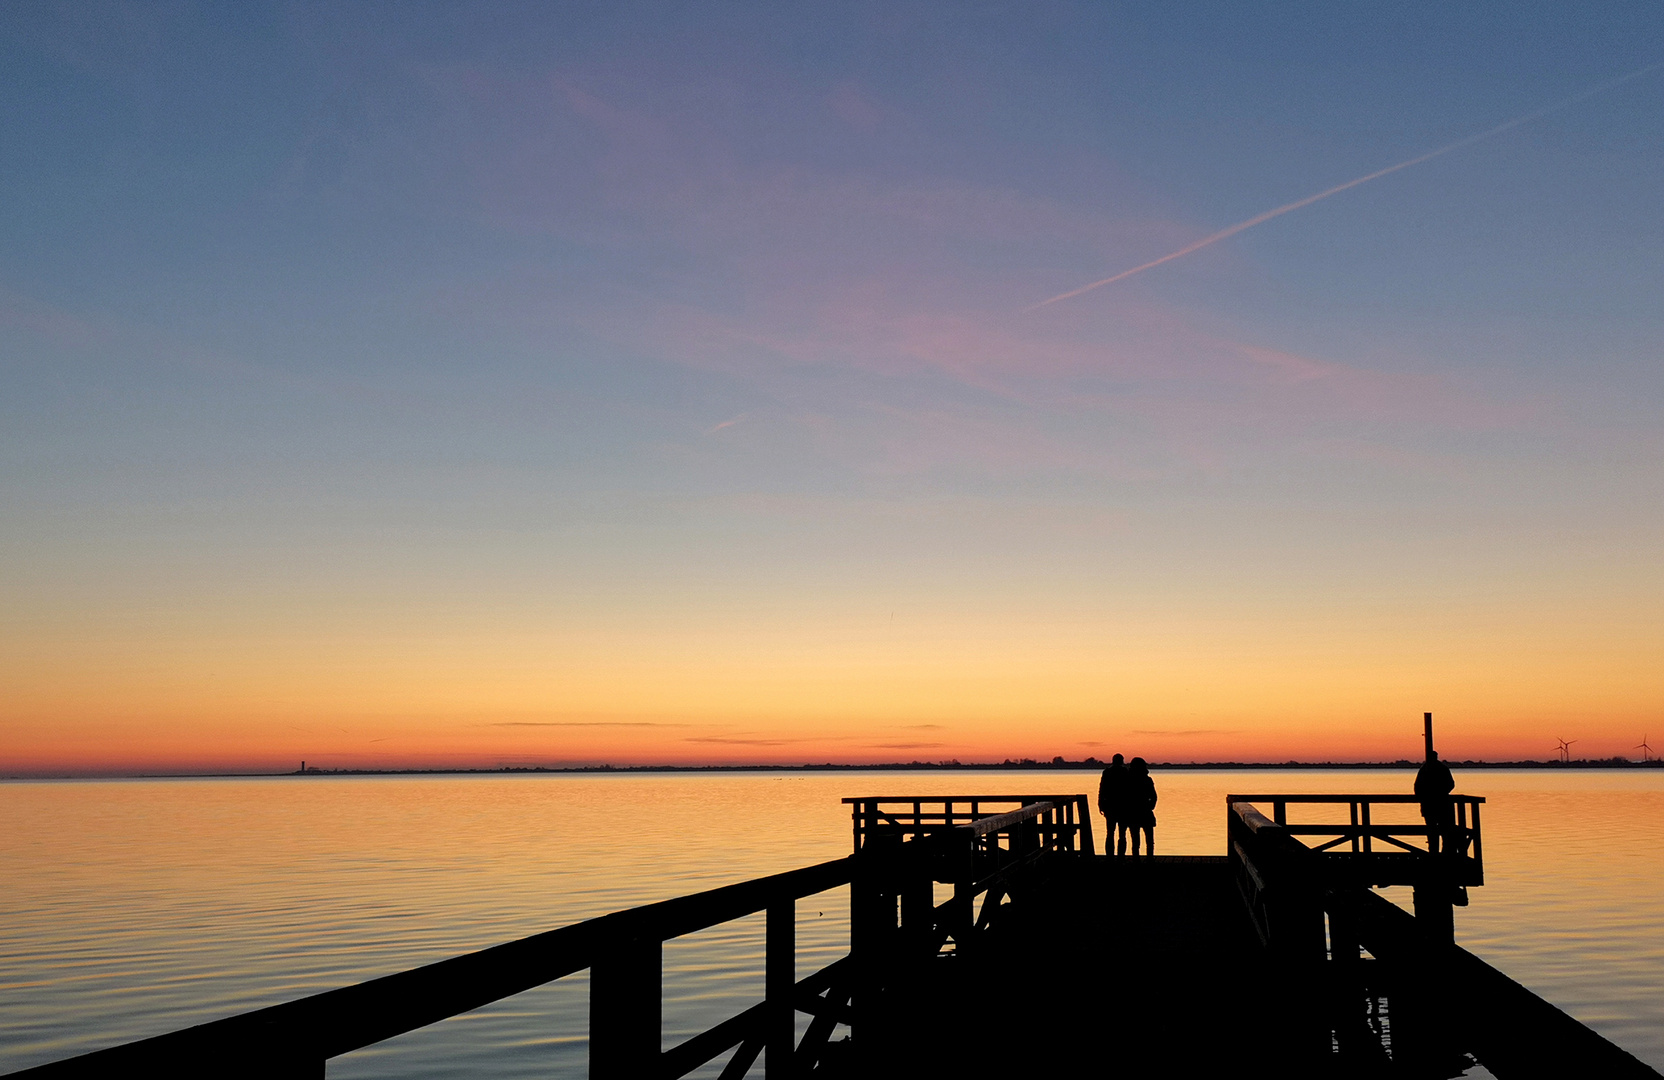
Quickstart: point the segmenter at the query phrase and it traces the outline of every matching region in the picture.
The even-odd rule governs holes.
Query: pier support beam
[[[1453,907],[1454,887],[1442,878],[1436,881],[1419,884],[1413,889],[1413,905],[1415,917],[1422,936],[1430,947],[1454,945],[1454,920]]]

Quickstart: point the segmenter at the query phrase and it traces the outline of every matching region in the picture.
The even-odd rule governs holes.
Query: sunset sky
[[[1664,67],[1570,100],[1664,60],[1664,8],[1651,1],[1594,5],[846,5],[18,3],[0,16],[0,775],[360,767],[924,760],[1141,754],[1153,760],[1395,759],[1419,753],[1421,712],[1434,710],[1447,757],[1549,758],[1559,736],[1590,757],[1664,745]],[[1035,303],[1172,253],[1231,225],[1557,104],[1543,116],[1304,207],[1122,281],[1036,309]]]

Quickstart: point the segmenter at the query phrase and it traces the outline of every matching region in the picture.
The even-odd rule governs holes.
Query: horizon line
[[[1007,759],[999,762],[921,761],[868,763],[835,762],[807,763],[636,764],[449,766],[395,768],[351,767],[277,771],[79,772],[56,771],[0,774],[0,781],[278,778],[291,777],[626,773],[658,772],[859,771],[1042,771],[1099,768],[1108,763],[1090,756],[1074,760]],[[1351,761],[1161,761],[1148,763],[1151,769],[1245,770],[1402,769],[1418,767],[1421,759],[1401,758],[1389,760]],[[1440,758],[1451,767],[1502,769],[1579,768],[1664,768],[1664,759],[1638,760],[1616,756],[1611,758],[1489,760]]]

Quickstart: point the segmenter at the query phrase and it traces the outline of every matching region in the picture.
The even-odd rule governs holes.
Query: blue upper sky
[[[812,9],[776,4],[8,4],[0,17],[0,584],[14,600],[11,634],[175,616],[203,635],[233,608],[297,627],[341,606],[419,594],[488,622],[490,605],[540,596],[580,624],[621,608],[684,607],[693,622],[726,620],[735,597],[785,610],[815,588],[889,611],[894,595],[1055,615],[1134,594],[1299,622],[1289,606],[1522,601],[1545,618],[1568,595],[1645,623],[1639,597],[1657,597],[1664,500],[1664,68],[1112,286],[1032,312],[1034,302],[1165,254],[1242,219],[1433,149],[1664,60],[1664,9],[1657,4],[881,4]]]

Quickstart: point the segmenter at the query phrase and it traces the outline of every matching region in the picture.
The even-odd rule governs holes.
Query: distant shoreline
[[[743,772],[998,772],[1073,771],[1102,768],[1106,763],[1090,758],[1082,760],[1010,760],[994,763],[937,762],[760,764],[670,765],[504,766],[493,768],[415,768],[393,769],[355,768],[328,769],[315,766],[283,772],[60,773],[11,774],[0,777],[0,781],[13,780],[235,778],[561,774],[722,773]],[[1402,759],[1388,762],[1151,762],[1152,770],[1181,771],[1408,771],[1419,767],[1419,760]],[[1664,760],[1638,761],[1609,759],[1491,761],[1446,759],[1452,769],[1568,770],[1664,769]]]

